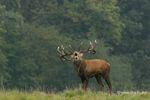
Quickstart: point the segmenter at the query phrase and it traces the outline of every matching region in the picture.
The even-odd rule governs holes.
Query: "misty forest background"
[[[9,89],[17,89],[24,90],[39,89],[51,91],[59,91],[68,88],[79,88],[80,80],[77,75],[71,62],[61,62],[57,55],[56,50],[57,46],[64,44],[67,50],[67,45],[71,45],[75,48],[77,48],[79,43],[83,40],[84,44],[82,48],[86,48],[89,44],[89,40],[93,40],[97,39],[98,43],[96,50],[98,52],[94,55],[87,54],[84,58],[97,58],[104,59],[110,62],[111,66],[111,71],[110,75],[114,91],[119,90],[145,90],[150,91],[150,0],[0,0],[0,88]],[[91,89],[97,89],[98,85],[94,79],[89,82]]]

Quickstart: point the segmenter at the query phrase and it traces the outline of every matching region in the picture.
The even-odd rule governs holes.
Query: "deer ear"
[[[73,58],[73,55],[71,55],[71,58]]]
[[[80,53],[80,57],[84,56],[83,55],[83,53]]]

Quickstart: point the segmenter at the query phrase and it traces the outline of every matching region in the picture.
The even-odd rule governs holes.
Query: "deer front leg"
[[[83,90],[86,91],[87,89],[88,83],[88,79],[87,79],[83,77],[81,77],[82,85]]]

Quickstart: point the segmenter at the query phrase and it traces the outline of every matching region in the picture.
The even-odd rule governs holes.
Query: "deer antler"
[[[72,46],[70,44],[69,47],[70,52],[74,52],[74,50]]]
[[[80,51],[81,47],[83,44],[83,42],[81,42],[79,46],[78,51]]]
[[[57,52],[59,56],[60,59],[62,60],[66,60],[70,61],[71,60],[65,57],[68,56],[72,54],[71,52],[69,53],[65,52],[64,49],[65,49],[63,45],[59,46],[61,47],[58,46],[57,48]]]
[[[95,40],[93,44],[90,40],[90,47],[89,52],[92,52],[94,55],[96,52],[95,48],[96,48],[97,41]]]
[[[89,52],[95,54],[96,52],[95,48],[96,48],[97,41],[96,40],[92,43],[90,40],[90,45],[87,49],[83,50],[80,50],[80,52],[85,53]]]

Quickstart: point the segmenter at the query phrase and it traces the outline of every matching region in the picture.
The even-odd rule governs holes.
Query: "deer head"
[[[62,46],[58,46],[57,48],[57,52],[59,56],[59,58],[63,61],[64,60],[71,61],[75,61],[82,60],[83,54],[88,53],[90,53],[95,54],[96,52],[95,48],[96,48],[97,41],[96,40],[93,42],[90,41],[90,45],[87,49],[81,50],[81,46],[83,45],[83,42],[80,43],[78,50],[74,50],[71,46],[72,45],[69,46],[70,50],[69,51],[65,51],[65,49],[63,45]]]

